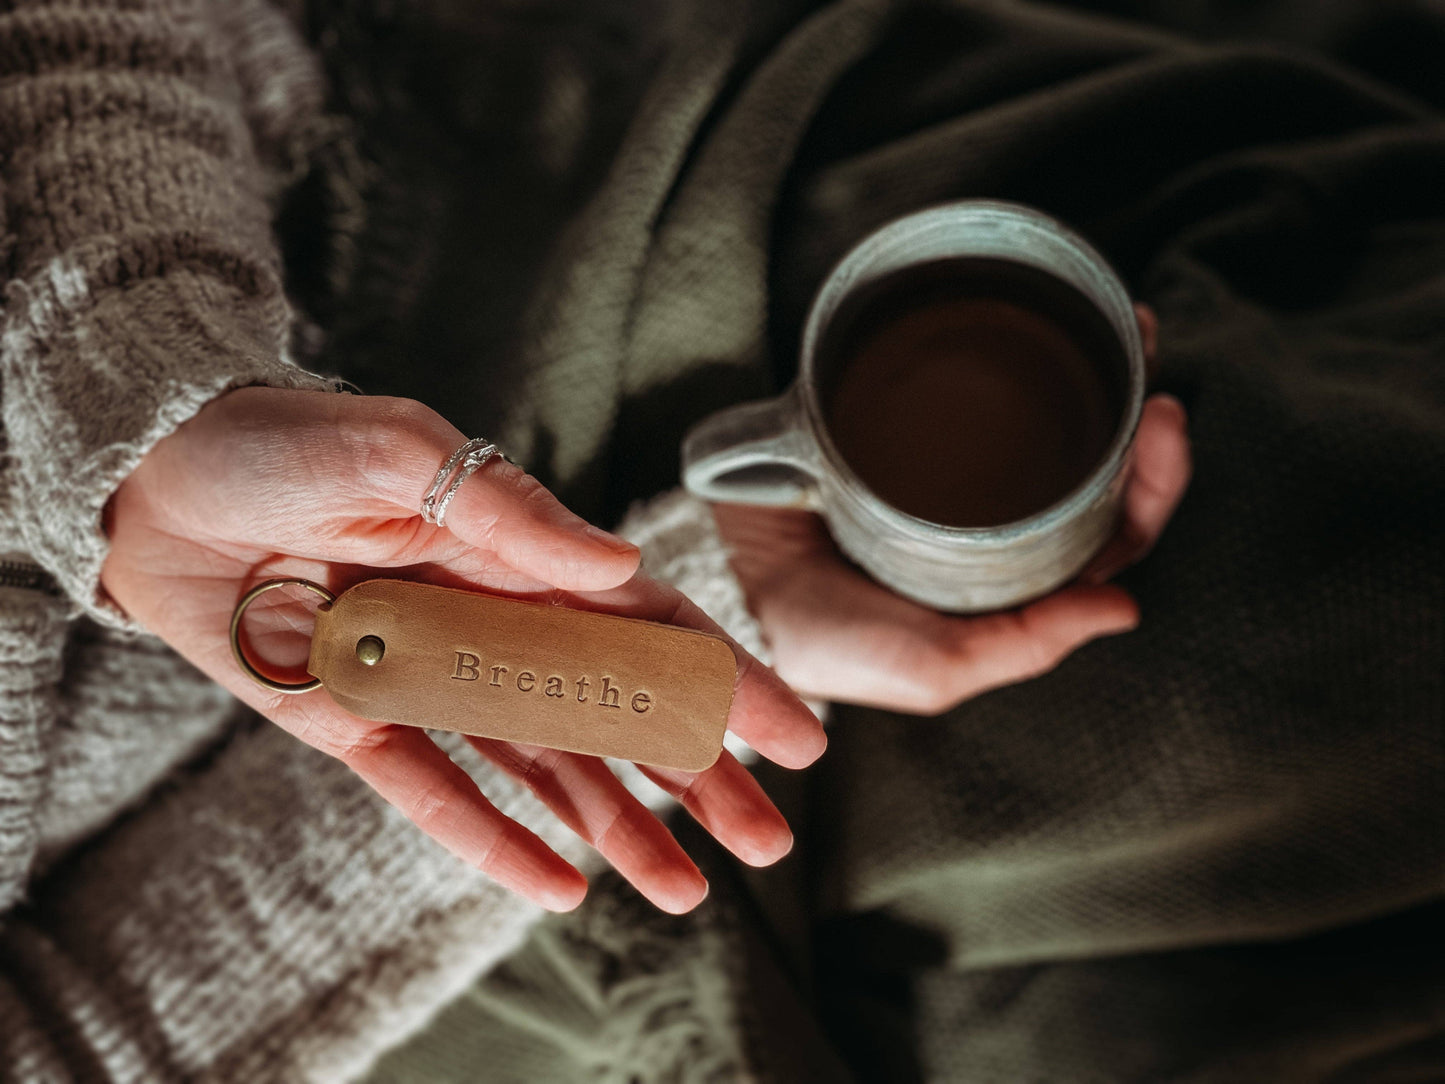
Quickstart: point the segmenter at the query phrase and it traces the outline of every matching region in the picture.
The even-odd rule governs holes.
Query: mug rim
[[[1134,441],[1142,411],[1146,379],[1142,341],[1127,288],[1106,258],[1078,233],[1050,215],[1021,203],[994,199],[961,199],[933,205],[896,217],[873,230],[848,249],[824,277],[809,306],[803,332],[798,387],[809,431],[845,492],[882,519],[914,535],[921,528],[935,536],[960,541],[1001,543],[1044,533],[1091,507],[1121,473]],[[1111,442],[1090,472],[1061,498],[1026,517],[991,526],[952,526],[912,515],[887,502],[858,477],[836,447],[827,428],[816,382],[817,350],[822,331],[823,306],[839,288],[844,292],[828,315],[833,316],[856,284],[849,281],[854,271],[876,257],[876,252],[902,233],[954,218],[962,213],[1042,229],[1076,251],[1101,278],[1104,289],[1128,314],[1121,337],[1126,359],[1125,402]],[[1120,330],[1104,306],[1090,292],[1064,278],[1055,268],[1025,258],[1015,260],[1067,282],[1099,310],[1117,334]]]

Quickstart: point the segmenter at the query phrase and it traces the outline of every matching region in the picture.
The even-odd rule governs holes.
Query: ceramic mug
[[[800,370],[796,382],[778,398],[737,405],[706,418],[690,430],[682,445],[683,481],[691,492],[708,501],[795,507],[820,513],[841,550],[878,581],[903,596],[945,612],[977,612],[1009,607],[1043,595],[1077,576],[1115,530],[1145,391],[1145,357],[1136,318],[1127,290],[1101,255],[1074,232],[1033,208],[999,201],[967,200],[931,207],[888,223],[852,248],[827,276],[812,303],[803,331]],[[850,468],[829,435],[820,393],[820,347],[846,303],[861,291],[917,266],[977,257],[1020,263],[1063,281],[1096,308],[1118,340],[1120,372],[1110,375],[1122,392],[1117,427],[1103,454],[1082,481],[1059,501],[1023,519],[993,526],[959,527],[932,522],[901,511],[870,490]]]

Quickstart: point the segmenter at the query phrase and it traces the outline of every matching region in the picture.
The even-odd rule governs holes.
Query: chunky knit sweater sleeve
[[[0,583],[0,1080],[339,1080],[358,1074],[513,947],[540,912],[441,851],[343,767],[244,711],[152,637],[132,631],[97,586],[107,546],[100,517],[110,494],[148,449],[215,396],[234,386],[330,387],[288,360],[289,315],[268,211],[267,139],[282,138],[275,111],[321,93],[315,74],[295,65],[286,23],[259,0],[133,0],[125,4],[67,2],[14,5],[0,14],[0,150],[5,296],[0,344],[0,554],[42,566],[60,586],[55,594]],[[706,508],[675,495],[636,511],[628,523],[654,572],[681,585],[758,648]],[[531,796],[453,739],[443,739],[493,802],[585,868],[596,858]],[[630,765],[616,766],[626,782],[656,806],[666,802]]]
[[[122,620],[97,592],[105,545],[100,514],[111,493],[151,446],[225,389],[251,383],[304,387],[328,386],[286,359],[289,318],[251,115],[266,105],[247,84],[246,56],[256,50],[254,4],[148,0],[123,4],[66,2],[20,4],[0,15],[0,180],[3,184],[5,294],[0,372],[11,528],[23,550],[55,576],[69,596],[103,622]]]
[[[34,813],[44,869],[0,919],[0,1078],[30,1081],[340,1081],[360,1076],[384,1051],[405,1040],[520,943],[543,912],[440,849],[343,766],[253,715],[232,715],[228,741],[197,760],[195,751],[216,740],[206,725],[229,711],[225,696],[150,639],[94,627],[63,645],[58,610],[22,606],[17,589],[0,589],[0,741],[8,741],[0,784],[0,843],[25,842],[23,816]],[[696,596],[746,645],[762,650],[705,505],[675,492],[635,508],[619,529],[641,546],[648,569]],[[454,734],[438,740],[500,810],[534,830],[564,857],[593,874],[601,860],[519,784],[494,769]],[[613,763],[620,779],[659,812],[672,802],[631,764]],[[14,726],[25,718],[50,723],[38,733]],[[752,754],[729,734],[729,747],[746,761]],[[27,807],[23,785],[38,777],[51,785],[32,788]],[[114,793],[116,776],[131,780],[130,793]],[[14,849],[5,858],[12,873],[25,852]],[[45,683],[64,672],[66,681],[51,695]],[[143,795],[135,793],[164,772],[164,783]],[[94,827],[126,803],[127,815]],[[83,846],[64,847],[86,828]],[[29,673],[29,685],[8,680]]]

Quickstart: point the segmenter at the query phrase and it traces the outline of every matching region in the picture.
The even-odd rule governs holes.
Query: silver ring
[[[438,471],[433,482],[421,502],[421,513],[425,522],[442,526],[446,510],[459,487],[469,476],[495,456],[501,455],[505,459],[497,445],[482,438],[474,438],[457,449]]]

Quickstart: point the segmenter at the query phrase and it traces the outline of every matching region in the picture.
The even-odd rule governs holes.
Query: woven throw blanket
[[[1235,24],[1194,22],[1202,5],[842,0],[817,6],[699,2],[640,6],[636,24],[607,4],[583,18],[619,30],[601,63],[557,8],[508,8],[542,63],[515,146],[528,191],[510,188],[504,156],[474,153],[469,221],[499,221],[456,240],[438,232],[462,204],[392,198],[411,218],[383,221],[418,243],[361,242],[356,283],[398,279],[421,286],[336,317],[362,386],[417,395],[503,442],[583,512],[603,520],[676,481],[676,444],[687,425],[722,405],[779,389],[791,376],[801,315],[831,260],[878,223],[931,202],[969,196],[1020,199],[1061,217],[1099,245],[1161,318],[1162,385],[1187,403],[1198,465],[1192,489],[1154,555],[1125,577],[1145,615],[1138,633],[1090,645],[1046,678],[980,697],[934,720],[839,708],[827,757],[804,777],[766,776],[798,828],[798,849],[777,872],[729,877],[700,840],[714,895],[690,918],[651,917],[619,884],[538,928],[531,944],[428,1033],[378,1067],[378,1080],[480,1079],[507,1080],[1391,1080],[1445,1068],[1445,973],[1429,943],[1445,912],[1445,284],[1445,14],[1437,3],[1265,3]],[[499,123],[443,73],[453,128],[484,148]],[[507,379],[468,375],[467,343],[492,348]],[[492,283],[510,302],[486,321],[459,303]],[[409,345],[421,362],[406,374],[367,360]],[[513,257],[470,242],[513,232]],[[403,257],[455,273],[395,269]]]

